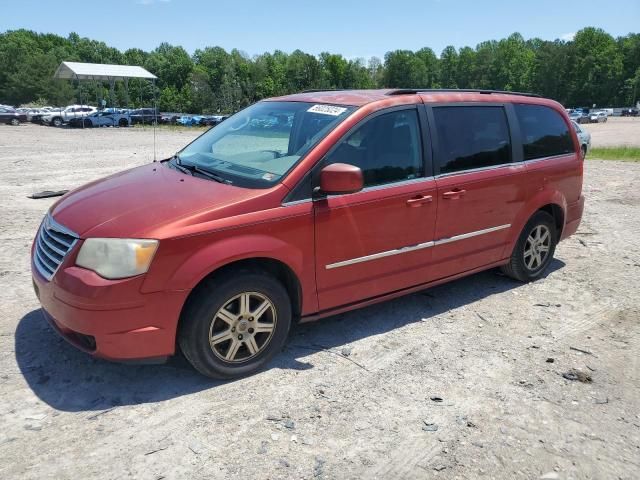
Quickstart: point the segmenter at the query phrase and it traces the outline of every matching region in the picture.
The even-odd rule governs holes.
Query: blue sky
[[[22,28],[65,35],[72,31],[84,36],[103,41],[122,50],[133,47],[151,50],[163,41],[184,47],[191,53],[198,48],[217,45],[228,49],[237,48],[251,55],[279,49],[289,52],[297,48],[312,54],[328,51],[342,54],[349,58],[379,56],[392,49],[418,49],[427,45],[439,54],[446,45],[474,46],[482,40],[502,38],[517,30],[526,38],[539,37],[544,39],[567,38],[584,26],[600,27],[615,36],[640,31],[640,0],[481,0],[407,0],[397,1],[365,0],[234,0],[126,0],[88,1],[0,0],[0,31]]]

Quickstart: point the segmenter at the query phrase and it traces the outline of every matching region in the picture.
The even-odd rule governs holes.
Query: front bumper
[[[175,354],[176,332],[180,312],[188,291],[144,293],[139,292],[145,276],[119,280],[106,280],[93,272],[79,267],[62,265],[51,281],[47,281],[38,271],[32,262],[32,275],[34,288],[42,306],[45,317],[59,334],[76,347],[96,357],[121,361],[153,359]]]

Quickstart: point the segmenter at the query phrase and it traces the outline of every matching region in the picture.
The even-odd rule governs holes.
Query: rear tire
[[[52,125],[56,127],[61,127],[63,123],[62,119],[59,117],[57,117],[52,120]]]
[[[218,276],[201,284],[193,293],[182,313],[178,335],[178,343],[184,355],[196,370],[209,378],[230,379],[254,373],[282,349],[289,331],[292,315],[291,303],[285,287],[270,275],[261,272],[241,270]]]
[[[501,267],[504,274],[522,282],[530,282],[540,277],[544,272],[552,260],[557,242],[557,232],[554,218],[546,212],[538,210],[527,223],[523,229],[512,253],[509,263]]]
[[[15,118],[13,119],[11,119],[10,124],[14,126],[19,126],[20,124],[20,123],[19,119]]]
[[[129,125],[126,119],[120,119],[118,125],[120,127],[128,127]]]

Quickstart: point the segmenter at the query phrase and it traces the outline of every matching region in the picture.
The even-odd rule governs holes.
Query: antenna
[[[154,77],[153,82],[153,161],[155,162],[157,161],[156,154],[156,130],[158,118],[157,117],[157,112],[156,89],[156,81]]]

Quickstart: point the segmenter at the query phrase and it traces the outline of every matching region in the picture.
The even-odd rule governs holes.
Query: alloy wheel
[[[537,225],[530,233],[525,243],[524,254],[524,264],[529,270],[534,271],[543,266],[547,259],[551,244],[551,233],[549,229],[546,225]]]
[[[275,329],[277,319],[276,310],[272,301],[263,294],[256,292],[244,292],[231,298],[220,307],[211,321],[209,332],[209,344],[214,354],[223,361],[233,363],[244,362],[254,357],[264,350],[271,339]]]

